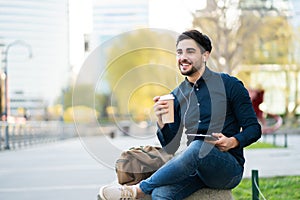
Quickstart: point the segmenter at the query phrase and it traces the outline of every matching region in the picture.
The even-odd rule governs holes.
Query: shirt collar
[[[201,79],[198,79],[196,83],[199,85],[201,82],[206,81],[210,78],[213,72],[207,67],[206,66],[204,72],[200,78]],[[185,77],[185,81],[191,85],[192,86],[195,84],[188,81],[187,77]]]

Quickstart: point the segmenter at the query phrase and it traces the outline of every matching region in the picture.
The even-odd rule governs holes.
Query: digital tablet
[[[202,137],[206,139],[215,141],[219,139],[218,138],[214,136],[210,135],[200,134],[187,134],[187,136],[198,137]]]

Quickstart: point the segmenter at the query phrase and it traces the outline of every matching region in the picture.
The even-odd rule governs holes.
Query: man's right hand
[[[153,99],[153,100],[155,103],[153,107],[155,115],[156,115],[157,119],[157,123],[160,128],[163,128],[164,126],[163,122],[162,121],[162,114],[164,114],[168,112],[168,106],[167,101],[159,101],[160,97],[161,96],[155,96]]]

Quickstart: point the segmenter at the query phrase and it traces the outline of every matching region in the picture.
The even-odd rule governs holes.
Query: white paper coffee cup
[[[168,112],[162,115],[162,121],[164,124],[169,123],[173,123],[174,121],[174,96],[172,94],[169,94],[161,96],[159,100],[162,101],[167,101],[168,107]]]

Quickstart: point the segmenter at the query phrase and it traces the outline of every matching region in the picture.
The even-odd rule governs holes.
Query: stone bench
[[[184,199],[187,200],[233,200],[233,198],[231,190],[219,190],[213,189],[205,188],[199,190],[190,196]],[[143,200],[151,200],[151,198],[152,197],[148,196],[142,199]]]
[[[231,190],[222,190],[214,189],[204,188],[199,190],[190,196],[184,199],[185,200],[234,200]],[[149,195],[147,195],[147,196],[139,200],[151,200],[151,196]],[[101,200],[100,195],[98,195],[98,200]],[[112,184],[119,184],[116,182]]]

